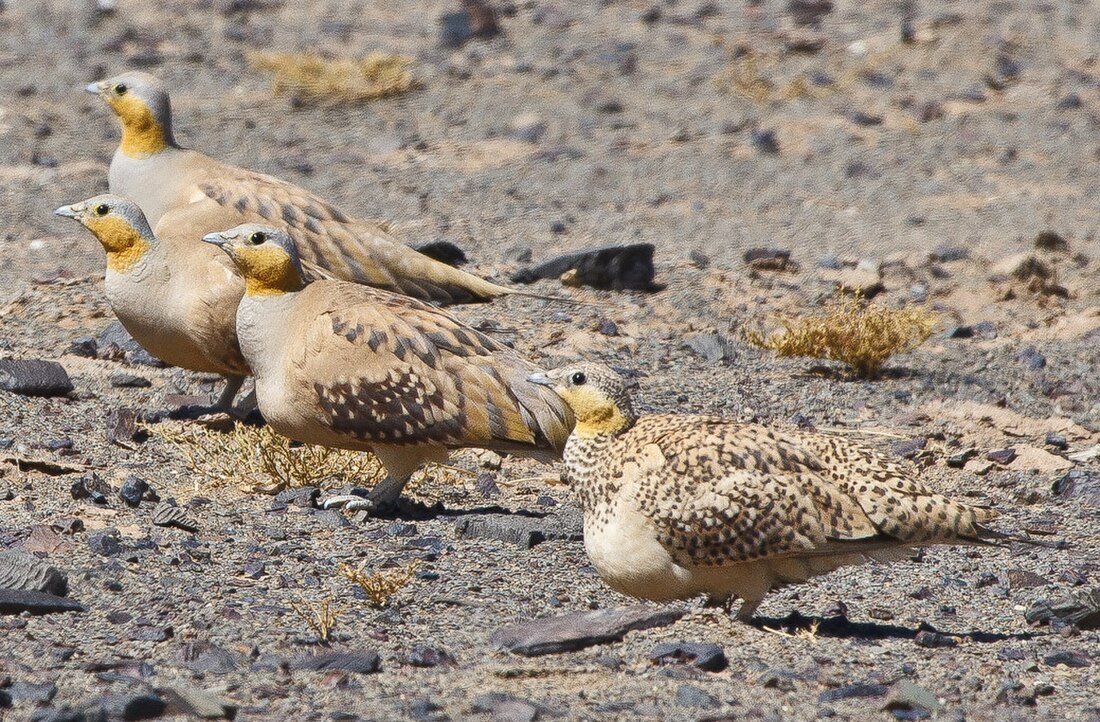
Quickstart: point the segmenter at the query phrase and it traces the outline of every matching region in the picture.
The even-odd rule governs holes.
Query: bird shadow
[[[915,641],[922,632],[927,632],[925,646],[936,647],[954,647],[962,640],[979,643],[992,643],[1006,641],[1027,641],[1044,635],[1032,632],[1012,633],[997,633],[974,630],[966,632],[944,632],[923,621],[915,628],[893,624],[886,624],[875,622],[854,622],[842,616],[826,617],[807,617],[795,611],[782,618],[754,617],[752,626],[767,631],[776,631],[794,637],[822,637],[839,639],[868,640],[898,639]]]
[[[440,519],[457,519],[470,516],[493,515],[541,519],[554,514],[554,510],[541,511],[522,509],[510,509],[496,504],[467,508],[450,508],[443,506],[440,502],[430,505],[402,498],[395,504],[371,511],[371,517],[380,520],[428,521]]]

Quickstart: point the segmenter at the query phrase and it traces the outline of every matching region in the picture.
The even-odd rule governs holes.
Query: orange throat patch
[[[89,219],[86,224],[103,246],[106,252],[108,269],[118,273],[129,272],[151,247],[150,241],[144,237],[125,220],[115,217]]]
[[[235,249],[234,260],[245,279],[246,285],[245,294],[251,296],[272,296],[300,290],[304,285],[301,277],[290,258],[283,250],[270,247],[258,248],[247,247]]]
[[[122,127],[122,136],[119,148],[126,156],[136,159],[146,158],[169,148],[163,127],[146,104],[136,98],[127,97],[111,102],[112,108],[118,116]]]

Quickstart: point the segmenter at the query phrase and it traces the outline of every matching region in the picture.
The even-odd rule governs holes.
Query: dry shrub
[[[333,103],[355,103],[402,94],[418,86],[409,69],[411,57],[378,52],[374,52],[363,58],[328,59],[316,54],[270,53],[255,53],[249,60],[253,68],[275,72],[274,89],[276,94],[299,93]]]
[[[236,423],[230,432],[218,432],[195,424],[178,425],[158,424],[145,427],[150,433],[165,439],[182,454],[189,469],[213,483],[235,480],[242,482],[252,490],[273,493],[286,488],[321,485],[330,479],[335,485],[361,484],[382,479],[385,474],[383,467],[372,454],[305,444],[298,445],[266,426],[258,427]]]
[[[335,607],[329,599],[325,599],[315,605],[305,602],[291,602],[290,606],[295,612],[309,627],[322,642],[328,642],[341,614],[345,611],[347,607]]]
[[[367,596],[369,603],[373,606],[379,608],[385,607],[393,595],[408,584],[414,577],[417,569],[420,565],[420,561],[414,561],[404,566],[386,570],[381,570],[371,574],[366,573],[365,567],[356,568],[346,564],[341,564],[337,571],[340,575],[359,585]]]
[[[928,339],[937,320],[936,314],[925,308],[889,309],[857,298],[835,301],[824,313],[806,318],[781,320],[783,332],[769,336],[758,330],[748,331],[745,340],[757,346],[774,350],[782,357],[807,357],[844,362],[861,378],[876,378],[888,357],[911,350]]]

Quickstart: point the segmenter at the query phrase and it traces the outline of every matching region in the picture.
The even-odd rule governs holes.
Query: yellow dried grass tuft
[[[328,599],[324,599],[315,605],[307,602],[291,602],[290,607],[309,627],[320,640],[326,643],[330,640],[332,632],[337,625],[339,618],[346,610],[345,606],[337,607]]]
[[[407,56],[374,52],[363,58],[326,58],[316,54],[274,53],[255,53],[250,58],[250,65],[255,69],[272,71],[274,75],[274,90],[276,94],[299,93],[330,103],[356,103],[403,94],[420,85],[410,71],[412,59]]]
[[[182,455],[188,468],[211,483],[238,482],[253,491],[272,493],[288,488],[311,486],[365,484],[378,481],[385,476],[385,470],[372,454],[305,444],[298,445],[266,426],[258,427],[237,423],[227,432],[216,431],[194,424],[173,425],[162,423],[145,427],[151,434],[164,439]]]
[[[856,298],[835,301],[823,314],[799,319],[785,319],[780,321],[784,329],[781,333],[768,336],[758,329],[745,333],[746,341],[757,346],[773,350],[781,357],[808,357],[845,363],[859,378],[876,378],[889,357],[914,349],[929,338],[937,321],[937,315],[923,307],[891,309]]]
[[[356,568],[346,564],[341,564],[337,570],[340,575],[360,586],[366,595],[371,606],[379,608],[385,607],[393,596],[413,579],[416,571],[420,565],[420,561],[414,561],[404,566],[391,569],[384,569],[368,575],[364,567]]]

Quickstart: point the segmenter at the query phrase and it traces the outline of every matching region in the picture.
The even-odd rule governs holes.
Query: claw
[[[342,508],[349,511],[360,510],[371,511],[375,505],[371,499],[352,494],[340,495],[327,498],[322,503],[322,509]]]

